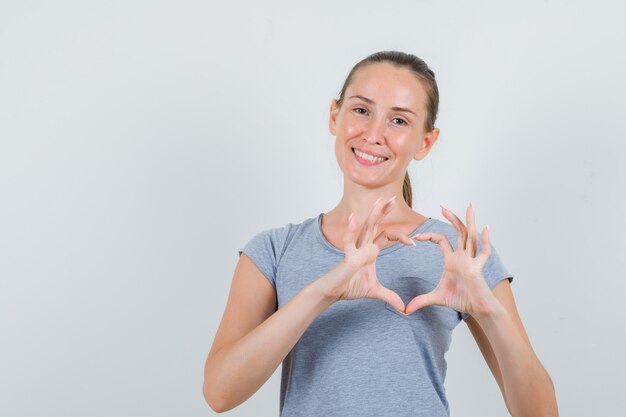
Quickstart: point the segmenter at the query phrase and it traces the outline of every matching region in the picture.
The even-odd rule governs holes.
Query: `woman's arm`
[[[516,308],[509,281],[504,279],[492,291],[498,302],[490,313],[480,316],[476,315],[468,318],[466,322],[502,392],[505,403],[512,416],[558,416],[558,410],[553,383],[549,375],[535,355]]]
[[[417,295],[406,307],[405,314],[411,314],[418,309],[431,305],[440,305],[449,307],[461,312],[468,312],[472,317],[467,322],[503,393],[506,405],[512,415],[516,417],[529,416],[557,416],[558,412],[553,385],[549,376],[535,355],[518,316],[508,281],[499,284],[492,290],[488,285],[482,271],[491,255],[488,227],[483,228],[481,235],[477,233],[474,208],[471,202],[466,211],[467,226],[450,210],[442,205],[442,213],[453,225],[458,232],[456,249],[452,245],[446,235],[427,232],[412,237],[421,241],[430,241],[438,245],[443,254],[444,266],[442,276],[436,288],[429,293]],[[481,251],[477,254],[479,237],[482,243]]]
[[[345,258],[327,273],[305,287],[294,297],[276,312],[275,307],[276,298],[274,290],[262,273],[245,254],[241,256],[236,268],[226,309],[205,365],[203,392],[206,400],[213,410],[220,412],[230,410],[253,395],[273,373],[315,318],[336,301],[363,298],[375,298],[385,301],[403,312],[404,304],[399,295],[381,285],[376,275],[375,262],[381,247],[392,241],[398,240],[407,245],[415,245],[409,237],[397,231],[384,231],[377,235],[377,227],[384,216],[390,212],[394,203],[393,198],[384,204],[380,198],[362,225],[351,215],[347,218],[348,229],[344,236]]]
[[[318,280],[309,285],[278,310],[274,311],[276,298],[272,287],[256,266],[244,253],[241,257],[236,268],[226,309],[212,347],[205,364],[204,375],[203,393],[207,402],[214,411],[221,412],[228,411],[248,399],[267,381],[315,318],[335,301],[327,297],[324,280]],[[345,264],[341,262],[324,276],[331,280],[347,271]]]

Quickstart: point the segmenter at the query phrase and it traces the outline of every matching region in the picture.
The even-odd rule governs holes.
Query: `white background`
[[[0,416],[213,416],[201,393],[204,362],[223,312],[239,248],[258,231],[304,220],[335,207],[343,189],[328,127],[328,108],[353,64],[373,52],[391,49],[412,53],[424,59],[436,73],[441,96],[439,140],[426,160],[411,164],[415,211],[444,220],[439,203],[461,215],[470,200],[476,205],[478,226],[490,225],[492,242],[515,277],[512,285],[522,318],[537,354],[553,378],[562,416],[624,416],[623,377],[626,373],[624,318],[624,155],[626,98],[625,2],[541,1],[516,2],[382,1],[253,2],[159,1],[58,2],[26,1],[0,3]],[[501,394],[465,324],[458,325],[448,357],[447,393],[453,416],[506,416]],[[257,393],[227,415],[278,416],[280,370]]]

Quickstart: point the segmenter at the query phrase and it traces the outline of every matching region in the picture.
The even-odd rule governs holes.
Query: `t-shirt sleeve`
[[[289,227],[282,227],[280,228],[275,228],[262,231],[253,236],[245,245],[238,250],[239,256],[243,252],[250,258],[268,280],[272,286],[276,289],[276,274],[278,263],[282,254],[282,250],[284,246],[286,232]]]
[[[513,279],[513,275],[509,271],[498,254],[494,246],[490,242],[491,254],[484,267],[482,272],[489,287],[492,289],[501,281],[508,278],[511,283]],[[459,312],[460,318],[466,321],[470,314],[465,312]],[[482,250],[482,243],[479,236],[479,240],[477,250],[477,255]]]

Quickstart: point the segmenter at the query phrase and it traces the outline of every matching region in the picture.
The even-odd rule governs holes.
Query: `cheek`
[[[363,123],[357,119],[348,115],[342,120],[342,122],[339,126],[339,133],[345,139],[349,139],[356,135],[360,134],[363,130]]]
[[[358,125],[359,124],[347,124],[345,128],[345,134],[348,138],[357,134],[362,130]]]
[[[416,150],[417,144],[415,139],[404,136],[398,136],[388,141],[388,146],[393,150],[395,154],[400,155],[406,155],[408,159],[412,159],[413,155]]]
[[[406,132],[398,132],[394,137],[394,141],[395,145],[399,148],[405,149],[409,149],[415,146],[415,139],[413,136]]]

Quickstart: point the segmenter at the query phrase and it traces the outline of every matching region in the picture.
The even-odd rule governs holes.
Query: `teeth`
[[[366,154],[355,149],[354,150],[354,151],[357,155],[363,159],[364,159],[375,162],[380,162],[385,160],[386,158],[377,157],[367,154]]]

